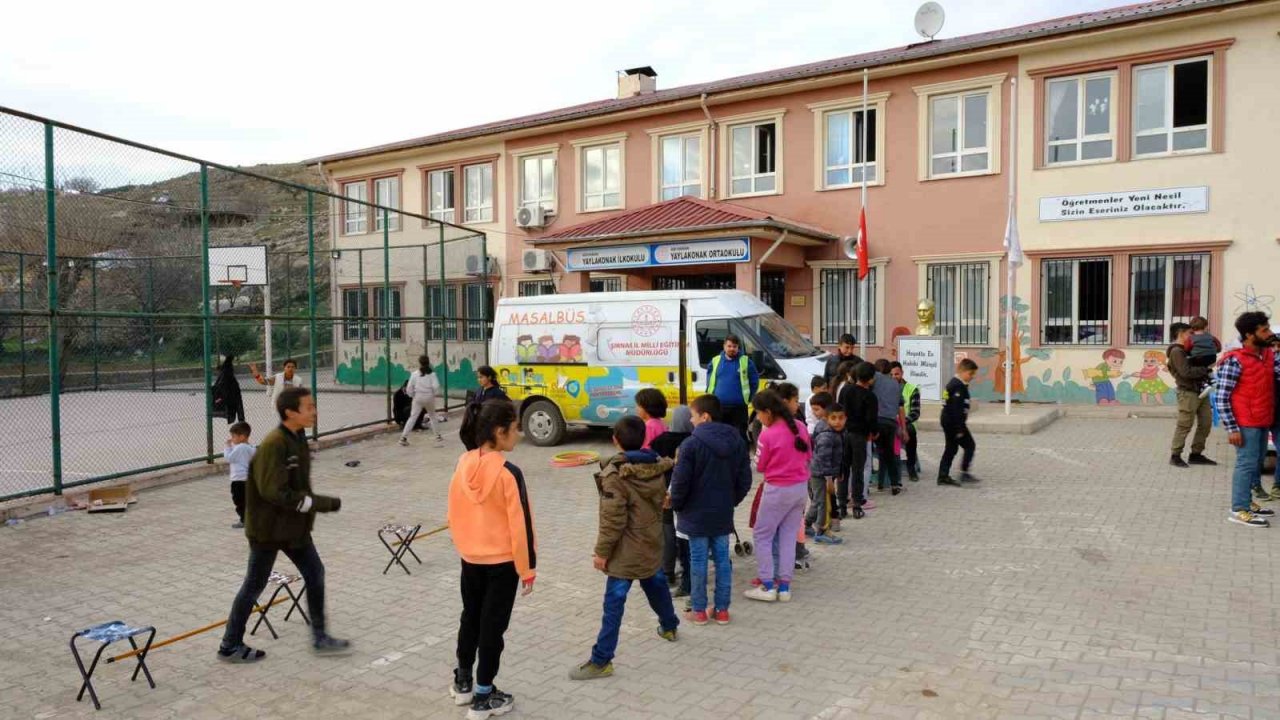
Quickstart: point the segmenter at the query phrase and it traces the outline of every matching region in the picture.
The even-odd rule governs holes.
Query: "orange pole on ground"
[[[224,620],[195,629],[152,644],[148,653],[165,646],[223,626],[228,622]],[[108,664],[135,656],[142,652],[142,647],[107,659]],[[287,596],[276,599],[268,607],[274,606],[291,599]],[[255,606],[251,613],[261,612],[262,606]]]
[[[449,526],[446,524],[429,531],[416,533],[407,540],[411,541],[431,536],[447,530]],[[401,545],[405,541],[398,541],[391,543],[393,547]]]

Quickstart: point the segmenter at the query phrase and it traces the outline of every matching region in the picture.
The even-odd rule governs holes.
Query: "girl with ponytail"
[[[811,448],[808,432],[803,423],[797,422],[786,401],[773,389],[766,389],[756,395],[753,404],[764,429],[758,441],[758,470],[764,475],[765,483],[753,530],[753,542],[762,551],[757,553],[760,585],[746,592],[747,598],[767,602],[788,602],[791,598],[791,581],[794,573],[795,544],[790,540],[801,532],[808,485]],[[774,546],[775,538],[780,540],[777,561],[769,550]]]

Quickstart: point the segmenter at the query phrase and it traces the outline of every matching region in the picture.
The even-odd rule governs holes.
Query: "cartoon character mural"
[[[563,338],[559,351],[559,361],[562,363],[580,363],[584,362],[583,355],[583,350],[581,345],[579,336],[570,334],[566,334]]]
[[[1153,398],[1156,404],[1164,404],[1163,396],[1170,388],[1159,376],[1160,372],[1165,370],[1166,360],[1165,352],[1158,350],[1149,350],[1144,353],[1142,369],[1135,373],[1130,373],[1126,377],[1138,379],[1132,389],[1142,396],[1142,404],[1148,405]]]
[[[543,335],[538,338],[537,355],[538,362],[551,363],[559,362],[560,354],[560,348],[555,342],[553,336],[549,335]]]
[[[519,363],[531,363],[536,361],[538,353],[538,347],[534,344],[532,335],[528,334],[523,334],[518,337],[516,350],[517,358]]]
[[[1114,405],[1118,404],[1112,379],[1123,377],[1123,366],[1126,355],[1123,351],[1117,348],[1110,348],[1102,353],[1103,362],[1092,368],[1085,370],[1085,376],[1090,379],[1095,391],[1096,403],[1100,405]]]

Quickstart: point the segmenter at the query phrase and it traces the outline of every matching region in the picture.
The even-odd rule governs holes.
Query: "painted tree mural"
[[[1011,316],[1016,319],[1011,348],[987,349],[981,352],[983,358],[996,357],[996,362],[992,371],[994,390],[998,393],[1003,393],[1006,379],[1005,372],[1006,357],[1012,357],[1012,393],[1021,394],[1026,391],[1022,370],[1022,365],[1033,360],[1048,361],[1051,356],[1051,350],[1044,348],[1031,348],[1024,356],[1022,348],[1031,344],[1031,333],[1029,307],[1020,297],[1014,296],[1013,313],[1008,312],[1008,296],[1001,296],[1000,304],[999,344],[1003,347],[1007,324]]]

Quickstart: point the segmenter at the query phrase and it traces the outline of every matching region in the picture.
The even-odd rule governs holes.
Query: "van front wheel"
[[[561,413],[555,404],[547,400],[537,400],[527,407],[522,418],[522,425],[525,435],[534,445],[542,447],[559,445],[563,440],[566,433],[566,424]]]

